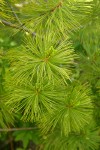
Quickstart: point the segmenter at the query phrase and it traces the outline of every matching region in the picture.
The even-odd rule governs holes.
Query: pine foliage
[[[59,104],[53,114],[51,114],[51,116],[45,114],[43,119],[42,120],[42,124],[41,128],[43,128],[43,132],[46,133],[50,131],[51,129],[52,131],[56,128],[59,127],[61,131],[64,135],[68,135],[69,133],[74,131],[75,132],[79,132],[87,123],[88,125],[92,118],[92,108],[93,108],[90,97],[89,98],[90,92],[86,85],[81,85],[76,83],[75,85],[68,86],[63,93],[63,95],[61,99]]]
[[[9,52],[8,57],[11,63],[11,69],[14,68],[15,75],[13,77],[16,82],[18,78],[19,83],[20,82],[23,80],[34,80],[34,77],[37,81],[35,82],[43,82],[44,79],[47,78],[49,83],[50,82],[53,81],[55,78],[60,79],[62,78],[65,81],[70,78],[71,77],[69,77],[71,73],[70,69],[74,63],[74,59],[76,58],[76,54],[75,54],[73,49],[69,41],[68,40],[64,41],[61,41],[61,42],[56,39],[54,35],[50,35],[48,38],[47,36],[42,38],[37,37],[35,41],[35,39],[27,39],[26,44],[20,48],[22,50],[18,50],[16,56],[16,51],[13,51]],[[51,37],[54,36],[54,38]],[[29,42],[27,41],[30,40]],[[21,71],[20,69],[21,66]],[[19,79],[20,77],[20,81]]]
[[[64,150],[66,149],[71,150],[75,149],[74,150],[80,149],[81,150],[94,150],[99,148],[99,140],[98,131],[97,129],[89,128],[87,125],[86,129],[83,130],[79,133],[74,132],[69,135],[70,136],[62,136],[59,132],[58,130],[57,130],[48,136],[44,143],[45,144],[44,149],[45,150],[53,150],[51,149],[60,150]]]
[[[14,123],[14,119],[16,115],[24,122],[28,122],[34,125],[34,121],[41,136],[41,142],[43,146],[43,150],[99,150],[100,146],[100,129],[99,131],[100,123],[100,115],[99,111],[100,105],[100,32],[100,0],[35,0],[17,1],[9,0],[8,2],[0,1],[1,16],[0,19],[2,30],[6,25],[10,27],[9,31],[16,37],[18,32],[23,35],[21,40],[21,44],[11,48],[2,54],[0,52],[0,68],[1,66],[0,76],[0,126],[5,127],[11,127]],[[7,10],[5,11],[5,6],[7,6]],[[13,33],[11,28],[15,29]]]

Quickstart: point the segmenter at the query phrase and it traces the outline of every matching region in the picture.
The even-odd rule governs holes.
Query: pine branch
[[[0,19],[0,22],[5,25],[10,27],[22,30],[26,32],[27,32],[33,36],[37,35],[35,34],[37,33],[32,32],[32,31],[25,27],[22,26],[24,25],[19,26],[17,25],[2,19]]]
[[[14,9],[9,2],[7,2],[15,18],[19,23],[20,25],[24,25],[22,23],[15,12]]]
[[[11,11],[13,14],[15,18],[18,22],[20,26],[13,24],[12,23],[5,20],[0,19],[2,20],[1,21],[3,24],[17,29],[24,30],[24,31],[30,33],[33,37],[35,34],[35,33],[31,31],[27,28],[26,28],[22,22],[20,20],[15,12],[13,7],[12,6],[8,0],[7,3],[7,4],[11,10]]]
[[[32,130],[36,128],[34,127],[35,128],[30,127],[28,128],[11,128],[1,129],[0,127],[0,132],[8,132],[17,131],[28,130]]]
[[[52,12],[56,10],[54,9],[61,7],[62,6],[62,2],[63,1],[59,2],[57,6],[54,7],[51,11]]]

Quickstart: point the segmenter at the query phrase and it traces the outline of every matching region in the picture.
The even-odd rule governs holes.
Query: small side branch
[[[19,131],[26,130],[24,131],[28,130],[32,130],[37,128],[36,127],[32,128],[32,127],[28,128],[13,128],[1,129],[0,127],[0,132],[6,132]]]
[[[12,6],[9,2],[9,0],[7,3],[11,10],[14,16],[19,23],[21,26],[22,24],[20,20],[14,10]]]
[[[33,36],[37,35],[36,34],[27,28],[25,27],[22,26],[24,25],[19,26],[5,20],[0,19],[0,22],[5,25],[13,28],[21,30],[27,32]]]

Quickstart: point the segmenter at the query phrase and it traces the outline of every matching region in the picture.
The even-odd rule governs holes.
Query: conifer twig
[[[13,7],[12,6],[9,2],[9,0],[7,3],[11,10],[14,16],[21,26],[22,25],[24,25],[22,23],[15,12]]]
[[[32,31],[25,27],[23,29],[23,26],[19,26],[17,25],[2,19],[0,19],[0,22],[5,25],[10,27],[22,30],[26,32],[27,32],[33,36],[37,35],[35,34],[37,33],[32,32]]]
[[[29,33],[34,36],[36,34],[32,32],[23,25],[26,23],[22,23],[19,18],[15,11],[14,10],[13,6],[9,3],[11,2],[7,2],[9,7],[10,7],[11,10],[15,18],[18,22],[21,28],[21,30],[23,30]]]
[[[17,131],[28,130],[32,130],[36,128],[37,127],[30,127],[28,128],[9,128],[1,129],[0,127],[0,132],[8,132]]]

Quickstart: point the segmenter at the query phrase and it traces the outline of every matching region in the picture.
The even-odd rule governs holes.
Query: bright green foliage
[[[27,83],[22,85],[22,84],[15,87],[13,89],[9,91],[9,95],[7,103],[7,105],[11,106],[11,108],[17,110],[21,110],[23,114],[22,119],[27,120],[31,120],[32,122],[35,118],[35,120],[39,120],[41,116],[45,111],[52,112],[52,109],[55,109],[56,106],[59,101],[58,96],[60,95],[56,89],[54,89],[52,85],[47,83],[48,82],[44,82],[43,85],[35,83],[33,84]]]
[[[51,130],[53,130],[57,127],[60,127],[61,131],[61,133],[65,133],[63,134],[68,135],[70,131],[71,132],[75,131],[79,132],[84,126],[90,122],[92,114],[92,105],[91,100],[89,96],[90,94],[89,87],[88,87],[85,85],[81,85],[76,83],[73,87],[73,85],[66,87],[66,88],[62,95],[63,95],[59,104],[53,114],[52,113],[50,117],[48,113],[46,117],[46,113],[44,116],[44,119],[42,119],[42,124],[40,124],[41,128],[43,128],[43,132],[46,133]]]
[[[25,123],[23,122],[29,122],[28,126],[34,126],[35,122],[36,131],[17,131],[12,134],[16,141],[22,140],[24,149],[27,149],[28,143],[33,137],[33,142],[37,145],[37,149],[48,150],[100,150],[100,41],[100,0],[28,0],[23,1],[15,0],[10,0],[6,2],[1,1],[1,7],[0,20],[2,29],[1,32],[3,37],[0,40],[1,48],[2,52],[0,52],[0,102],[0,126],[5,127],[5,126],[10,127],[14,124],[19,127],[23,127]],[[5,45],[8,33],[13,37],[8,37],[8,41]],[[4,35],[4,28],[8,27],[6,33]],[[7,10],[4,10],[5,6],[7,6]]]
[[[34,38],[33,40],[29,39],[30,41],[19,49],[18,51],[13,50],[9,51],[8,58],[10,60],[11,64],[11,71],[14,70],[15,74],[13,77],[13,80],[20,82],[29,80],[31,81],[35,79],[38,83],[43,82],[44,79],[47,78],[49,83],[55,79],[60,79],[62,78],[66,83],[66,79],[70,79],[70,77],[69,77],[71,73],[70,69],[74,63],[74,59],[76,58],[76,54],[75,54],[71,45],[68,40],[59,42],[56,38],[56,42],[55,40],[55,35],[53,38],[51,34],[50,37],[47,37],[47,36],[42,39],[37,37],[36,40]],[[17,56],[16,54],[17,52]],[[21,70],[20,68],[21,66]]]

